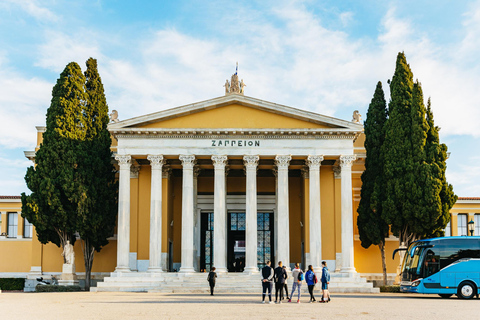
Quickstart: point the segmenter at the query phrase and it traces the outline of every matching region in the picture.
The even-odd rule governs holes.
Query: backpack
[[[300,271],[298,275],[298,281],[303,281],[304,279],[304,275],[303,271]]]

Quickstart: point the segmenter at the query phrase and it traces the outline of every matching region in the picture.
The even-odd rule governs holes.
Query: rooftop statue
[[[237,61],[236,72],[231,76],[231,80],[229,83],[228,78],[226,81],[224,86],[225,88],[225,95],[232,94],[232,93],[239,94],[244,94],[244,89],[246,85],[243,81],[243,78],[239,83],[238,74],[238,63]]]
[[[112,113],[110,113],[110,121],[111,123],[115,123],[119,122],[118,115],[118,114],[117,110],[112,110]]]
[[[362,119],[362,117],[358,110],[355,110],[353,113],[353,117],[352,122],[357,123],[361,123]]]

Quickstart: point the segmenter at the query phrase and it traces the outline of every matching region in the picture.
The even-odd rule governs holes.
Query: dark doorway
[[[245,265],[245,236],[246,222],[245,220],[246,216],[245,212],[232,212],[228,214],[228,227],[227,256],[228,268],[227,266],[229,272],[243,272]]]
[[[202,212],[201,217],[201,243],[200,266],[201,272],[209,272],[213,265],[213,255],[214,225],[214,216],[212,212]]]

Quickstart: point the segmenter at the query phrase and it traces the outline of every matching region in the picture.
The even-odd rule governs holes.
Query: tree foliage
[[[385,198],[385,184],[383,168],[383,156],[381,151],[385,138],[384,131],[384,127],[387,120],[387,110],[382,83],[378,82],[375,92],[367,112],[367,117],[364,124],[366,157],[365,164],[365,170],[362,174],[361,178],[362,182],[361,198],[357,212],[358,212],[357,223],[361,244],[365,248],[369,248],[372,244],[378,246],[381,252],[385,286],[387,278],[386,271],[385,246],[385,238],[388,237],[389,227],[382,215],[383,202]]]
[[[116,222],[116,194],[117,186],[115,182],[115,174],[113,165],[111,161],[111,138],[107,128],[109,122],[108,109],[103,86],[97,68],[97,61],[91,58],[86,61],[87,69],[85,73],[87,100],[84,114],[88,124],[85,131],[86,140],[82,144],[82,154],[80,170],[81,179],[84,190],[84,199],[79,207],[77,229],[81,237],[86,273],[86,289],[90,288],[90,276],[95,251],[99,252],[108,242],[107,238],[113,235]]]
[[[86,124],[83,114],[86,101],[85,87],[85,78],[78,64],[72,62],[67,65],[53,89],[51,104],[47,111],[46,123],[47,127],[43,137],[43,141],[36,153],[35,160],[36,166],[28,168],[25,178],[27,186],[32,192],[29,196],[22,192],[22,216],[32,223],[35,227],[39,241],[44,244],[50,242],[63,247],[69,239],[73,245],[75,239],[74,235],[77,225],[77,214],[78,204],[81,198],[81,183],[78,178],[78,150],[79,142],[85,139],[85,132],[83,128]]]
[[[78,232],[81,239],[87,276],[86,287],[90,286],[90,275],[95,251],[100,251],[108,242],[107,238],[113,235],[116,222],[116,186],[114,168],[111,162],[111,139],[107,127],[109,121],[107,104],[102,83],[97,70],[97,61],[91,58],[87,61],[87,69],[84,75],[76,62],[68,63],[53,89],[51,104],[47,111],[47,125],[42,144],[36,153],[35,162],[36,166],[27,169],[26,180],[28,188],[33,192],[29,195],[22,193],[22,215],[34,225],[40,243],[54,242],[57,246],[64,246],[69,239],[73,245],[75,238],[74,234]]]
[[[422,88],[419,82],[413,82],[413,75],[403,53],[399,53],[397,57],[396,69],[390,85],[391,99],[389,105],[389,116],[385,126],[385,142],[382,148],[382,152],[384,159],[384,169],[386,197],[383,203],[383,218],[390,224],[392,233],[399,237],[400,241],[407,245],[416,239],[441,234],[448,220],[446,216],[456,199],[451,186],[445,180],[446,158],[446,146],[439,143],[438,134],[438,129],[434,126],[432,113],[429,104],[428,113],[424,103]]]
[[[389,229],[388,225],[382,218],[382,203],[385,196],[384,191],[383,164],[383,156],[381,151],[384,141],[384,126],[387,120],[386,103],[381,82],[378,82],[374,95],[368,109],[367,116],[364,124],[366,157],[365,164],[365,170],[362,174],[361,178],[362,182],[361,197],[358,209],[358,217],[357,222],[361,243],[363,247],[367,248],[371,245],[378,245],[383,242],[388,233]]]

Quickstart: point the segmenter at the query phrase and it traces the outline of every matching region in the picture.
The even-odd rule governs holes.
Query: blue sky
[[[27,190],[23,177],[30,162],[24,158],[23,150],[34,150],[36,142],[35,125],[45,125],[45,114],[50,102],[52,87],[66,64],[75,60],[85,69],[85,62],[90,56],[97,58],[110,109],[118,110],[120,120],[223,95],[223,82],[234,72],[235,62],[239,61],[239,73],[247,85],[246,95],[349,120],[357,108],[364,117],[378,80],[388,89],[386,81],[393,76],[397,52],[404,51],[416,78],[422,83],[425,97],[431,97],[436,124],[441,127],[441,140],[448,145],[451,156],[448,162],[447,178],[459,196],[480,196],[480,131],[478,127],[480,116],[480,1],[409,1],[354,1],[117,1],[3,0],[0,6],[0,195],[17,195]]]

